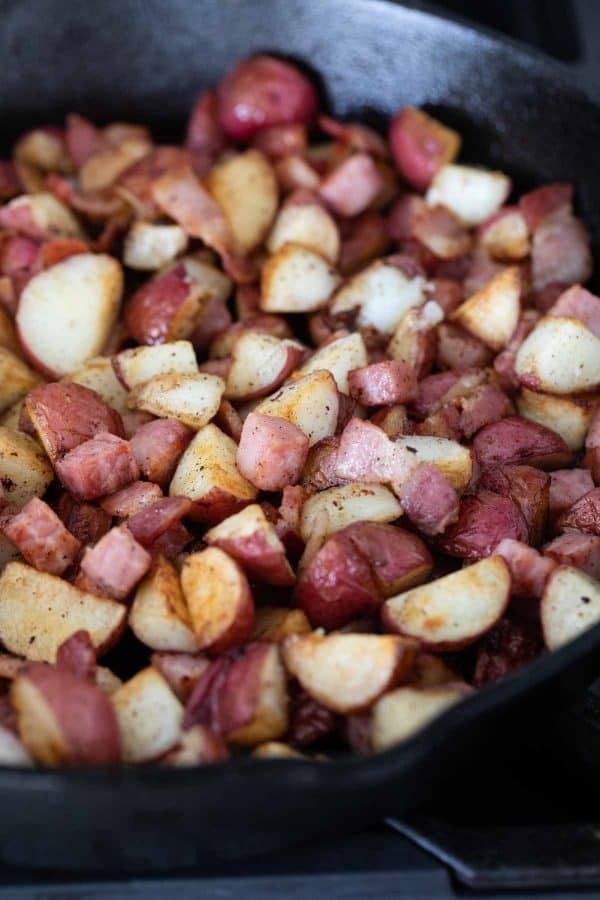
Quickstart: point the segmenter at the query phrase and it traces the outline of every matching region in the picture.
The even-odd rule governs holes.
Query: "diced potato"
[[[325,512],[327,516],[326,537],[354,522],[361,521],[388,523],[398,519],[402,514],[402,507],[392,492],[384,485],[352,483],[347,485],[330,488],[313,495],[303,504],[301,516],[301,533],[303,540],[307,541],[314,529],[317,518]]]
[[[413,452],[417,461],[430,463],[436,466],[458,492],[463,492],[471,480],[473,464],[470,450],[457,442],[446,438],[418,435],[420,436],[399,436],[394,439],[394,443]]]
[[[198,643],[190,627],[190,618],[180,584],[179,576],[174,566],[163,557],[159,557],[151,570],[137,589],[130,613],[129,623],[136,637],[147,646],[155,650],[194,653],[198,651]]]
[[[139,763],[154,760],[175,746],[180,740],[183,715],[183,707],[169,687],[165,679],[153,668],[149,667],[141,671],[128,681],[111,696],[118,721],[122,740],[124,762]]]
[[[425,279],[420,275],[410,278],[399,268],[383,260],[379,260],[350,279],[335,295],[331,304],[331,312],[335,314],[358,308],[357,325],[363,327],[371,326],[382,333],[391,335],[409,309],[422,305],[425,301]]]
[[[497,275],[483,288],[470,297],[451,315],[451,319],[496,351],[503,349],[508,343],[519,321],[520,311],[521,276],[518,267],[508,267]]]
[[[578,451],[583,447],[587,431],[595,406],[600,400],[597,395],[590,395],[589,399],[584,396],[577,398],[566,396],[558,396],[540,393],[522,388],[516,398],[517,410],[522,417],[536,422],[550,429],[560,435],[565,441],[571,450]]]
[[[121,381],[131,390],[149,381],[155,377],[174,373],[182,375],[195,375],[198,371],[198,366],[193,346],[189,341],[181,340],[153,346],[140,346],[121,351],[113,360],[113,365]]]
[[[278,214],[267,241],[267,248],[270,254],[274,254],[289,242],[301,245],[321,255],[333,265],[337,263],[340,247],[340,239],[338,227],[329,212],[318,202],[308,204],[291,204],[283,207]]]
[[[540,606],[540,616],[545,643],[550,650],[554,650],[573,640],[600,621],[600,582],[576,568],[569,566],[559,566],[550,576],[546,583]]]
[[[435,175],[426,193],[426,201],[429,206],[441,205],[451,210],[465,225],[472,226],[480,224],[497,212],[506,200],[511,189],[511,180],[501,172],[495,172],[457,164],[444,165]]]
[[[0,426],[0,480],[8,501],[22,508],[33,496],[41,497],[53,479],[54,473],[46,455],[35,440],[24,434],[6,426]]]
[[[172,373],[153,377],[150,381],[139,385],[129,394],[129,405],[133,408],[144,410],[160,417],[173,418],[196,430],[207,424],[216,414],[225,390],[225,381],[218,376],[202,373],[187,375]]]
[[[262,273],[260,307],[263,311],[278,313],[303,313],[315,311],[325,306],[341,279],[324,257],[299,244],[286,243],[270,258],[263,268]]]
[[[578,320],[564,317],[546,317],[539,322],[525,340],[518,351],[515,363],[515,371],[522,384],[533,390],[547,393],[564,394],[595,389],[600,386],[600,339]]]
[[[332,374],[340,391],[345,394],[349,394],[348,381],[348,373],[353,369],[360,368],[368,364],[367,353],[361,333],[357,332],[337,339],[317,350],[313,355],[298,371],[299,376],[320,370],[327,370]]]
[[[382,751],[413,736],[452,706],[472,693],[472,688],[461,682],[452,682],[444,685],[422,687],[404,686],[388,693],[378,700],[373,709],[371,739],[373,750]]]
[[[6,410],[20,399],[41,380],[39,376],[34,372],[13,352],[0,346],[0,413]]]
[[[126,266],[133,269],[143,271],[151,271],[156,270],[171,262],[186,249],[188,240],[185,231],[178,225],[166,225],[139,221],[134,223],[127,233],[124,243],[123,254],[123,261]]]
[[[322,439],[335,433],[338,418],[339,404],[337,385],[331,373],[321,370],[312,372],[285,386],[269,397],[262,401],[255,407],[254,412],[265,415],[276,416],[290,422],[300,429],[308,438],[311,446]]]

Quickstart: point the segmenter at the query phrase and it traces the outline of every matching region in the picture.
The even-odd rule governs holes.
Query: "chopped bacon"
[[[495,554],[502,556],[510,570],[512,585],[511,590],[512,594],[519,597],[534,598],[541,598],[547,578],[556,567],[555,561],[542,556],[539,552],[521,541],[507,538],[501,541],[494,549]]]
[[[117,491],[139,478],[139,471],[130,444],[126,441],[114,435],[103,433],[76,447],[55,463],[56,473],[66,488],[77,500],[92,500]]]
[[[415,426],[414,433],[418,435],[441,437],[453,440],[460,441],[463,435],[461,424],[461,415],[458,408],[453,404],[447,404]]]
[[[282,490],[285,486],[297,483],[308,455],[309,443],[308,438],[298,427],[281,418],[252,412],[245,421],[237,453],[237,465],[242,475],[261,490],[273,491]]]
[[[4,527],[4,533],[29,563],[39,570],[55,575],[60,575],[76,560],[81,547],[80,543],[67,529],[61,520],[47,503],[34,496]]]
[[[0,160],[0,200],[4,201],[13,198],[22,192],[22,186],[16,168],[12,162],[5,160]]]
[[[112,517],[105,512],[102,508],[94,504],[76,501],[66,492],[61,495],[57,508],[57,513],[69,531],[83,544],[94,544],[105,534],[110,530],[112,523]]]
[[[307,139],[306,126],[302,124],[288,124],[274,126],[261,130],[252,138],[252,146],[261,151],[268,156],[275,159],[292,155],[302,156],[305,152],[307,147]]]
[[[163,497],[141,509],[130,517],[127,522],[127,526],[137,541],[144,546],[151,544],[189,513],[192,508],[192,502],[187,497]]]
[[[470,251],[472,243],[472,238],[469,232],[449,210],[442,206],[426,207],[417,215],[412,229],[413,235],[430,251],[436,256],[442,259],[454,259],[462,256]]]
[[[379,194],[383,187],[383,180],[376,166],[371,157],[363,153],[352,155],[323,179],[319,189],[320,195],[337,215],[348,217],[353,217],[365,211]]]
[[[595,579],[600,579],[600,536],[568,532],[560,535],[543,547],[543,553],[560,565],[568,565],[577,567]]]
[[[557,282],[551,282],[541,289],[532,291],[530,297],[532,305],[541,313],[546,313],[554,304],[567,287],[567,285]]]
[[[589,424],[585,442],[586,450],[600,448],[600,405],[595,408],[595,410]]]
[[[503,538],[510,538],[521,541],[527,541],[527,528],[524,518],[515,504],[507,497],[481,489],[477,494],[467,497],[462,501],[458,520],[447,529],[439,542],[440,549],[452,556],[469,559],[479,559],[490,556]]]
[[[96,593],[119,600],[124,599],[139,582],[150,568],[152,560],[151,556],[134,538],[130,531],[124,526],[112,528],[93,548],[87,548],[81,562],[81,572],[89,584],[93,585]]]
[[[401,243],[414,237],[417,223],[426,213],[427,209],[424,199],[421,195],[408,193],[400,196],[389,213],[386,222],[388,233],[394,241]]]
[[[243,426],[243,422],[239,414],[233,405],[227,400],[223,398],[215,417],[215,422],[221,429],[238,443],[241,437]]]
[[[385,221],[379,213],[372,211],[367,211],[349,223],[349,230],[343,237],[341,245],[338,267],[341,273],[346,276],[352,274],[379,255],[386,252],[389,242],[389,238],[386,230]]]
[[[531,232],[535,232],[545,219],[560,210],[566,208],[570,211],[573,195],[573,185],[566,183],[551,183],[535,189],[522,195],[519,200],[519,207],[525,218],[528,227]]]
[[[124,434],[125,438],[129,441],[133,437],[142,426],[154,421],[155,421],[155,417],[151,414],[141,410],[137,410],[122,414]]]
[[[150,482],[136,481],[116,493],[103,498],[100,502],[102,509],[111,516],[126,518],[133,516],[162,498],[163,494],[159,485]]]
[[[412,406],[413,411],[416,416],[423,419],[436,412],[444,405],[444,401],[449,391],[457,385],[464,377],[477,374],[477,370],[471,369],[460,370],[455,369],[448,371],[434,374],[425,378],[420,382],[418,395]]]
[[[577,501],[558,519],[557,526],[557,530],[576,530],[591,534],[600,535],[600,488],[595,488],[583,496]]]
[[[237,253],[234,237],[229,224],[221,208],[199,181],[189,166],[166,173],[152,183],[151,191],[154,200],[162,210],[179,224],[191,237],[200,238],[205,244],[218,252],[228,273],[237,281],[243,282],[256,280],[254,266]]]
[[[113,408],[108,406],[96,392],[84,386],[69,381],[39,385],[29,392],[25,401],[25,407],[42,444],[51,460],[55,461],[84,442],[100,434],[123,435],[122,421],[119,415]]]
[[[130,442],[134,457],[141,472],[145,478],[163,487],[170,481],[181,456],[193,437],[193,433],[185,426],[176,419],[158,419],[143,425],[135,432]]]
[[[198,98],[192,110],[188,123],[185,145],[188,150],[195,152],[201,152],[214,161],[227,148],[227,140],[219,122],[218,98],[215,91],[206,90]]]
[[[599,338],[600,336],[600,299],[579,285],[574,285],[559,296],[547,313],[548,316],[570,317],[580,321]]]
[[[318,491],[342,484],[348,483],[336,473],[337,455],[340,442],[340,436],[331,436],[323,439],[315,444],[310,450],[303,470],[301,482],[303,487],[311,491]]]
[[[342,434],[335,461],[335,470],[337,477],[351,481],[362,481],[368,483],[392,483],[399,485],[406,483],[418,465],[413,453],[393,443],[384,431],[371,423],[353,417],[345,428]]]
[[[513,334],[506,348],[495,357],[493,365],[495,371],[499,377],[501,386],[505,391],[512,392],[518,389],[520,383],[515,370],[515,363],[518,350],[539,319],[539,315],[533,310],[526,310],[521,317]]]
[[[78,239],[68,238],[57,238],[45,242],[41,245],[36,262],[36,268],[45,269],[54,265],[71,256],[88,252],[89,248],[85,242]]]
[[[57,667],[65,669],[77,676],[95,682],[96,668],[96,651],[88,631],[80,630],[75,632],[59,646],[56,656],[56,663]]]
[[[324,114],[318,117],[318,127],[335,140],[348,145],[355,151],[367,153],[382,159],[389,159],[389,151],[386,141],[373,129],[361,123],[342,123]]]
[[[587,281],[592,273],[592,260],[588,234],[582,222],[566,209],[562,208],[544,220],[535,232],[533,237],[531,259],[533,288],[538,291],[555,282],[570,285]]]
[[[200,317],[190,337],[192,343],[197,354],[201,357],[206,354],[212,340],[231,326],[232,322],[232,317],[225,303],[220,299],[215,297],[210,299],[202,304]]]
[[[65,140],[67,151],[76,168],[81,168],[88,159],[101,149],[104,143],[104,139],[100,131],[86,118],[77,114],[69,114],[66,118]]]
[[[510,410],[510,403],[507,396],[496,386],[489,384],[484,384],[477,387],[467,396],[461,400],[460,425],[461,430],[466,438],[470,438],[480,429],[486,425],[498,421],[507,415]]]
[[[464,257],[469,260],[466,273],[463,276],[463,292],[466,299],[483,288],[498,274],[506,267],[502,264],[494,260],[481,248],[477,247],[470,257]]]
[[[475,688],[498,680],[521,668],[525,664],[539,655],[543,647],[541,632],[538,624],[513,617],[504,617],[483,639],[478,648],[473,681]]]
[[[438,341],[437,346],[437,365],[443,369],[461,369],[473,367],[480,368],[490,364],[494,353],[481,341],[462,328],[454,324],[442,323],[437,330]]]
[[[421,463],[399,491],[399,498],[405,514],[414,526],[425,535],[432,536],[443,533],[449,525],[458,519],[460,506],[458,496],[442,473],[433,464]]]
[[[583,496],[593,490],[595,484],[588,469],[576,468],[557,470],[550,473],[549,508],[550,518],[554,520],[565,512]]]
[[[152,183],[167,172],[192,164],[190,152],[180,147],[168,146],[160,146],[129,167],[119,178],[117,182],[116,193],[125,199],[136,211],[138,218],[149,219],[158,218],[160,211],[152,196]]]
[[[348,383],[351,396],[364,405],[369,406],[381,406],[408,402],[416,398],[417,390],[417,383],[414,370],[405,363],[392,360],[385,360],[361,368],[352,370],[348,376]]]
[[[146,550],[155,558],[162,555],[170,560],[174,560],[187,546],[194,537],[183,524],[180,520],[174,524],[160,535],[150,544],[146,546]]]
[[[177,652],[154,652],[151,657],[151,665],[161,673],[180,700],[185,703],[191,694],[200,677],[205,673],[210,664],[209,660],[201,654],[195,655]]]
[[[37,262],[40,246],[38,242],[30,238],[17,235],[4,237],[0,246],[0,270],[2,274],[17,280],[21,285],[24,278],[30,277]]]

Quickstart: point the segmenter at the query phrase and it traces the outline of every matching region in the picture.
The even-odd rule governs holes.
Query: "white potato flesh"
[[[497,275],[483,288],[468,299],[452,314],[451,319],[496,351],[503,349],[508,343],[518,323],[520,312],[521,277],[518,267],[508,267]]]
[[[232,350],[231,365],[228,372],[225,396],[229,399],[242,399],[266,392],[282,382],[286,372],[290,371],[290,360],[297,360],[301,355],[302,347],[297,341],[282,340],[271,335],[255,331],[248,331],[237,339]]]
[[[373,709],[371,740],[373,750],[382,751],[413,736],[452,706],[472,693],[472,689],[464,683],[450,683],[426,688],[408,686],[400,687],[386,694],[377,701]]]
[[[367,351],[362,336],[358,331],[334,341],[317,350],[309,360],[298,370],[298,374],[304,375],[319,370],[327,370],[332,374],[340,391],[345,394],[349,394],[348,379],[348,374],[351,370],[368,365]]]
[[[78,172],[78,178],[81,189],[85,193],[101,191],[111,186],[122,173],[136,162],[148,154],[152,148],[150,142],[146,138],[131,136],[115,145],[108,146],[95,152],[83,165]]]
[[[175,373],[183,375],[193,375],[198,373],[198,365],[193,346],[190,341],[180,340],[153,346],[140,346],[122,351],[115,358],[115,363],[122,380],[127,386],[131,390],[149,381],[157,376]]]
[[[600,621],[600,582],[591,577],[579,569],[569,566],[560,566],[550,576],[546,584],[542,598],[540,610],[540,616],[545,643],[550,650],[556,649],[573,640]]]
[[[8,651],[35,661],[55,662],[57,648],[76,631],[86,630],[99,654],[110,648],[120,636],[125,625],[127,609],[123,604],[85,592],[58,577],[39,571],[17,560],[7,564],[0,578],[0,641]]]
[[[236,463],[237,444],[212,423],[199,430],[180,459],[169,488],[169,495],[174,496],[186,496],[193,500],[204,498],[212,488],[218,488],[243,500],[254,500],[258,490],[239,473]]]
[[[184,265],[187,274],[194,284],[202,288],[202,293],[206,300],[218,300],[224,302],[229,298],[233,285],[232,280],[223,272],[204,258],[202,254],[198,254],[182,257],[178,262]]]
[[[358,308],[357,323],[359,327],[371,326],[383,334],[392,334],[403,317],[411,308],[421,306],[425,301],[425,280],[421,275],[409,279],[402,270],[384,261],[377,261],[353,277],[337,292],[331,303],[331,312],[335,314]]]
[[[111,695],[121,734],[124,762],[137,763],[154,760],[175,746],[180,739],[184,708],[172,692],[164,678],[153,668],[149,667],[141,671]]]
[[[198,652],[198,643],[189,625],[189,616],[176,569],[165,559],[160,557],[137,589],[129,617],[129,625],[138,639],[153,650],[192,653]]]
[[[312,495],[303,505],[301,515],[301,533],[303,540],[307,541],[314,529],[318,518],[322,517],[323,513],[327,513],[327,526],[325,530],[326,537],[354,522],[361,521],[388,523],[398,519],[403,513],[402,507],[392,492],[383,485],[354,483],[330,488]]]
[[[340,281],[340,277],[323,256],[299,244],[285,243],[267,262],[262,270],[260,307],[263,311],[273,313],[303,313],[315,311],[325,306]]]
[[[319,370],[308,374],[291,383],[284,386],[273,395],[260,402],[253,410],[258,413],[282,418],[297,426],[308,438],[311,446],[325,437],[333,435],[336,431],[339,409],[339,400],[336,382],[330,372]]]
[[[80,367],[90,358],[100,354],[118,315],[123,286],[123,276],[121,266],[117,260],[105,254],[82,253],[68,258],[33,277],[27,284],[22,292],[16,318],[17,327],[24,350],[28,357],[37,367],[50,374],[64,375]]]
[[[33,759],[19,738],[10,730],[4,726],[0,726],[0,766],[28,767],[33,766]]]
[[[38,383],[41,378],[33,371],[14,353],[0,345],[0,413],[4,412]]]
[[[274,254],[285,244],[289,242],[301,245],[321,255],[333,265],[338,261],[340,246],[340,238],[339,231],[334,219],[324,207],[317,203],[310,204],[291,204],[283,207],[278,214],[266,243],[269,253]]]
[[[7,499],[12,504],[22,507],[33,497],[42,497],[54,477],[54,472],[45,453],[37,442],[29,436],[5,426],[0,426],[0,481]]]
[[[443,474],[454,489],[460,492],[464,491],[471,480],[473,465],[470,449],[450,439],[431,436],[405,436],[401,435],[393,439],[395,444],[407,449],[414,454],[415,459],[419,462],[426,462],[435,465]]]
[[[227,742],[243,746],[251,746],[279,738],[286,732],[288,725],[288,698],[286,673],[278,647],[273,644],[267,651],[261,665],[260,677],[255,689],[256,695],[254,713],[250,723],[226,733]]]
[[[278,187],[274,169],[266,156],[257,150],[249,149],[243,153],[232,156],[212,168],[205,182],[207,187],[224,212],[241,252],[248,253],[255,249],[261,244],[271,225],[277,211],[278,199]]]
[[[123,252],[123,260],[125,265],[133,269],[143,271],[151,271],[156,270],[171,262],[186,249],[188,241],[185,231],[178,225],[164,225],[138,221],[133,224],[125,238]]]
[[[564,394],[595,389],[600,386],[600,339],[576,319],[564,317],[546,317],[539,322],[520,347],[515,362],[516,375],[529,387],[542,392]]]
[[[53,193],[45,192],[25,194],[16,198],[8,203],[8,208],[15,209],[22,207],[29,208],[33,219],[37,227],[43,232],[55,237],[68,237],[85,239],[86,235],[80,224],[68,207],[56,198]]]
[[[435,175],[425,196],[426,203],[430,206],[442,205],[451,211],[467,226],[479,225],[499,210],[506,200],[511,190],[511,179],[501,172],[484,170],[473,167],[455,164],[444,165]]]
[[[419,640],[432,649],[448,650],[467,646],[491,628],[503,614],[509,601],[511,585],[510,571],[501,556],[491,556],[474,564],[390,598],[384,605],[383,618],[386,625],[393,630]]]
[[[94,357],[86,362],[83,367],[65,376],[64,380],[77,383],[97,392],[107,404],[115,409],[120,414],[124,414],[130,411],[127,403],[128,393],[117,378],[112,364],[112,360],[108,357]]]
[[[128,402],[131,407],[149,412],[159,417],[174,418],[196,431],[211,421],[218,409],[225,389],[225,381],[217,376],[204,373],[193,375],[183,375],[172,373],[155,377],[131,391]]]
[[[538,393],[522,387],[516,398],[516,404],[519,415],[525,418],[538,423],[561,435],[571,450],[578,451],[583,447],[587,431],[595,403],[578,401],[569,397]],[[596,395],[595,402],[600,400]]]

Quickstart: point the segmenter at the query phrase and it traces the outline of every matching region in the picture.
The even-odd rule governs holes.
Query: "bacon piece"
[[[427,209],[424,198],[420,195],[407,193],[400,196],[393,206],[388,215],[386,222],[388,233],[394,241],[402,243],[414,237],[417,223],[422,216],[426,215]]]
[[[160,211],[152,196],[152,183],[166,173],[184,166],[192,166],[192,158],[190,152],[180,147],[168,146],[159,146],[130,167],[117,179],[116,193],[125,199],[136,211],[138,218],[147,219],[158,218]]]
[[[397,486],[405,484],[414,472],[418,465],[413,454],[407,450],[394,444],[383,430],[368,422],[353,417],[345,428],[342,434],[336,457],[335,470],[337,477],[351,481],[362,481],[368,483],[379,483],[392,482]]]
[[[502,539],[509,538],[527,542],[527,527],[523,516],[512,500],[486,490],[480,490],[477,494],[464,498],[461,504],[458,520],[447,529],[439,541],[438,547],[450,555],[467,559],[480,559],[491,555]]]
[[[221,124],[227,136],[237,141],[247,141],[262,129],[289,124],[309,124],[314,118],[318,109],[317,95],[311,82],[295,67],[271,56],[260,54],[243,60],[223,79],[218,89],[219,108]]]
[[[125,439],[130,440],[142,426],[151,422],[155,421],[155,417],[151,414],[141,410],[138,410],[122,414],[122,419]]]
[[[40,248],[36,262],[36,268],[45,269],[54,265],[71,256],[88,252],[89,248],[85,242],[78,239],[70,238],[58,238],[44,242]]]
[[[301,688],[291,697],[290,721],[287,739],[293,746],[301,748],[309,747],[330,736],[337,729],[339,722],[339,717],[326,707],[316,701]]]
[[[442,206],[423,208],[416,217],[411,234],[437,257],[447,260],[461,257],[470,251],[472,244],[472,238],[469,232],[449,210]]]
[[[96,674],[96,651],[88,631],[82,629],[75,632],[58,647],[56,658],[57,667],[68,670],[75,676],[94,682]]]
[[[588,234],[582,222],[566,209],[562,208],[544,220],[535,232],[532,240],[531,263],[533,288],[538,292],[551,283],[558,282],[567,285],[586,282],[592,273],[592,259]]]
[[[456,369],[428,376],[420,382],[418,396],[412,405],[413,411],[418,418],[425,418],[434,413],[444,405],[444,399],[450,390],[466,377],[478,374],[477,370],[471,369],[460,370]]]
[[[600,337],[600,298],[578,285],[574,285],[559,296],[547,313],[548,316],[569,317],[579,320],[598,337]]]
[[[550,183],[522,195],[519,200],[519,207],[525,218],[529,230],[534,233],[545,219],[560,210],[566,208],[570,211],[573,197],[573,185],[568,183]]]
[[[16,280],[20,289],[26,281],[33,273],[41,247],[38,242],[30,238],[17,235],[4,236],[0,248],[0,270],[2,274]]]
[[[359,153],[348,158],[322,180],[319,190],[319,194],[336,214],[346,217],[353,217],[365,211],[377,197],[384,185],[383,180],[376,166],[371,157],[363,153]]]
[[[475,388],[473,392],[461,400],[460,429],[466,438],[470,438],[484,426],[498,421],[507,415],[510,409],[510,403],[508,397],[496,386],[489,384],[484,384]]]
[[[66,118],[65,143],[68,153],[76,168],[80,169],[89,158],[102,148],[104,139],[100,131],[86,118],[77,114],[69,114]]]
[[[520,382],[515,370],[515,363],[518,350],[539,319],[539,315],[533,310],[526,310],[521,317],[513,334],[506,348],[494,358],[493,368],[499,377],[501,387],[506,391],[512,392],[518,389]]]
[[[507,616],[502,619],[483,639],[478,648],[473,681],[474,687],[480,687],[504,677],[517,670],[540,654],[544,648],[539,624]]]
[[[305,434],[292,423],[278,417],[252,413],[245,420],[237,455],[237,464],[241,474],[261,490],[274,491],[282,490],[286,485],[294,484],[299,479],[308,455],[309,441]]]
[[[394,161],[403,178],[415,189],[421,192],[426,190],[437,171],[444,165],[451,162],[458,153],[461,141],[459,134],[441,123],[421,110],[411,107],[404,107],[395,114],[390,124],[389,137],[390,146]]]
[[[373,129],[361,123],[343,123],[325,115],[320,115],[318,119],[318,127],[335,140],[347,145],[355,151],[367,153],[385,160],[389,158],[389,150],[386,141]]]
[[[199,679],[206,671],[211,663],[203,654],[193,655],[188,653],[170,652],[154,652],[151,657],[151,663],[163,676],[179,699],[183,702],[187,701]]]
[[[219,121],[219,106],[216,92],[207,89],[198,98],[189,117],[186,136],[185,145],[188,150],[204,154],[214,161],[226,149],[227,140]]]
[[[252,146],[274,159],[290,155],[302,157],[307,148],[307,131],[304,124],[288,124],[269,127],[258,132],[251,141]]]
[[[398,494],[404,513],[415,527],[424,534],[431,536],[443,533],[449,525],[458,519],[460,507],[459,499],[456,493],[442,473],[433,464],[421,463],[416,469],[414,473],[402,487]]]
[[[379,406],[405,403],[414,399],[417,394],[417,383],[414,370],[405,363],[392,360],[386,360],[348,372],[348,382],[350,395],[365,406]]]
[[[589,424],[585,442],[586,450],[600,448],[600,405],[596,407]]]
[[[520,541],[508,538],[501,540],[494,550],[495,554],[502,556],[510,569],[512,584],[511,591],[513,595],[526,598],[541,598],[547,578],[556,567],[554,561],[542,555],[535,549]]]
[[[55,512],[43,501],[34,496],[4,527],[4,533],[17,548],[26,560],[37,569],[55,575],[61,575],[75,560],[80,550],[80,542],[69,532]]]
[[[200,319],[189,338],[192,343],[197,354],[201,357],[205,355],[213,339],[232,325],[232,317],[225,303],[216,296],[202,303],[201,315]]]
[[[554,520],[565,512],[582,497],[594,489],[594,482],[588,469],[575,468],[554,471],[550,473],[549,510],[550,518]]]
[[[482,342],[461,327],[448,323],[443,323],[438,326],[437,333],[438,340],[437,349],[437,364],[439,368],[448,369],[461,369],[473,367],[479,368],[484,367],[491,363],[494,353]]]
[[[158,419],[141,426],[132,437],[130,443],[133,454],[141,472],[145,478],[164,487],[169,483],[176,468],[178,461],[193,437],[193,433],[185,426],[176,419]]]
[[[580,569],[595,579],[600,579],[600,537],[596,535],[591,535],[568,532],[557,537],[543,547],[543,553],[560,565],[569,565]]]
[[[162,489],[156,484],[142,481],[136,481],[125,488],[104,498],[99,502],[102,509],[111,516],[122,518],[130,517],[156,502],[163,497]]]
[[[379,213],[372,211],[367,211],[348,224],[348,228],[342,239],[338,268],[342,275],[347,276],[352,274],[364,266],[374,258],[386,252],[389,243],[389,239],[384,220]]]
[[[81,571],[89,584],[93,585],[95,593],[118,600],[124,599],[139,582],[150,568],[152,560],[151,556],[135,539],[126,526],[114,527],[92,548],[87,548],[81,561]]]
[[[144,546],[150,545],[187,515],[192,508],[193,504],[188,498],[175,496],[162,498],[140,510],[129,518],[126,524],[137,541]]]
[[[600,488],[595,488],[583,496],[570,507],[557,521],[557,529],[561,531],[573,529],[591,534],[600,535]]]
[[[56,473],[66,488],[77,500],[91,500],[114,493],[139,477],[139,471],[130,445],[127,441],[110,434],[100,434],[73,449],[55,463]]]
[[[492,259],[486,251],[478,246],[469,257],[464,258],[468,261],[467,270],[462,273],[462,277],[458,276],[463,282],[463,293],[465,299],[482,289],[498,274],[505,268],[504,264],[498,262]]]
[[[61,497],[57,507],[57,513],[69,531],[83,544],[94,544],[105,534],[110,530],[113,518],[97,505],[88,503],[81,503],[74,500],[66,491]]]
[[[486,426],[478,432],[473,442],[473,449],[478,462],[483,468],[514,463],[522,463],[547,468],[556,468],[570,462],[571,453],[563,438],[555,432],[535,422],[516,416],[511,416]]]
[[[541,542],[546,526],[549,503],[550,475],[528,465],[506,465],[487,469],[481,475],[478,486],[511,499],[520,511],[527,525],[530,544],[537,545]]]
[[[12,162],[5,160],[0,160],[0,201],[8,200],[22,193],[23,188],[16,169]]]
[[[100,434],[123,435],[122,421],[118,413],[106,404],[96,392],[79,384],[68,382],[58,382],[39,385],[29,392],[25,401],[25,407],[48,456],[54,462],[84,442]]]
[[[176,559],[192,540],[193,536],[183,524],[180,520],[160,535],[150,544],[146,546],[147,551],[155,558],[159,556],[163,556],[170,560]]]
[[[441,437],[460,442],[462,440],[463,434],[460,422],[460,413],[457,407],[453,404],[449,404],[444,406],[440,409],[415,426],[414,433],[418,435]]]

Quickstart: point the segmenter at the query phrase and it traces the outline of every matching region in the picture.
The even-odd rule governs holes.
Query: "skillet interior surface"
[[[75,110],[101,121],[118,118],[152,123],[158,136],[178,135],[197,91],[217,81],[236,59],[260,49],[292,56],[320,74],[330,108],[341,117],[358,114],[376,123],[405,103],[423,105],[465,135],[463,158],[509,171],[518,187],[554,180],[573,180],[578,184],[577,207],[591,231],[596,255],[600,252],[599,110],[579,91],[569,86],[561,68],[515,45],[411,9],[374,0],[202,0],[106,0],[101,4],[75,4],[54,0],[6,1],[0,4],[0,55],[4,62],[0,99],[4,144],[33,123],[60,121],[65,112]],[[546,716],[597,672],[600,626],[578,641],[459,705],[406,745],[368,760],[350,759],[328,763],[246,760],[192,771],[49,772],[0,770],[0,795],[3,800],[0,858],[15,865],[87,870],[159,869],[192,866],[210,859],[263,852],[328,831],[358,826],[432,798],[444,779],[460,777],[466,765],[475,766],[483,748],[500,753],[543,725]]]

